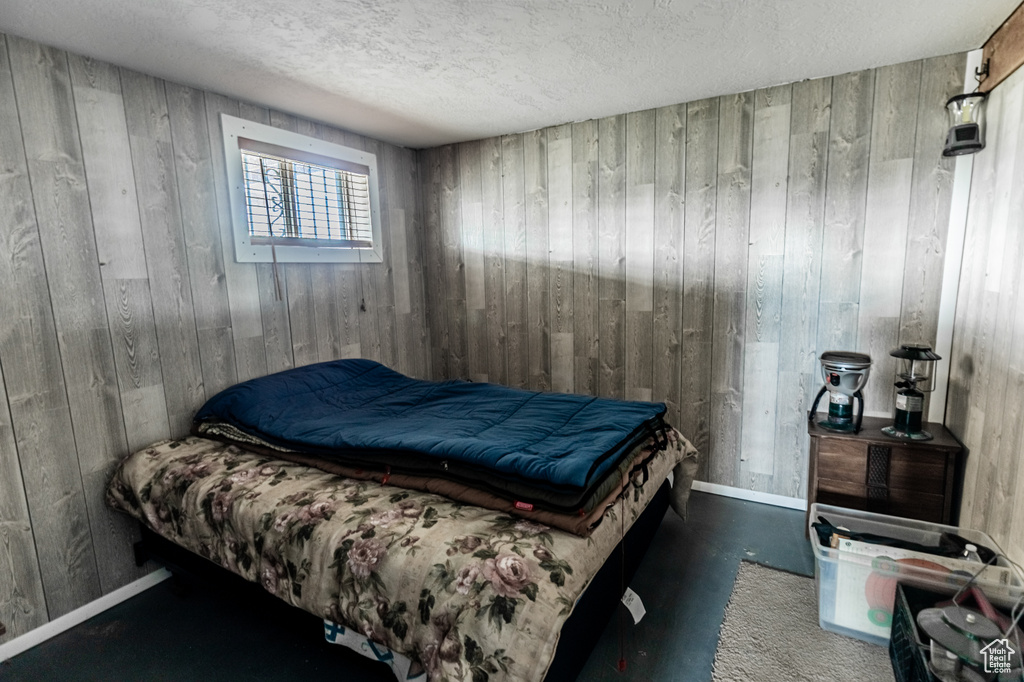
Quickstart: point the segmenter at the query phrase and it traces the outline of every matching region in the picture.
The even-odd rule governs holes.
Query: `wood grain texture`
[[[551,390],[558,392],[574,392],[575,366],[573,257],[573,155],[572,126],[568,124],[547,129],[548,226],[549,236],[548,262],[549,276],[548,298],[551,333],[550,357],[551,367]]]
[[[683,105],[659,108],[655,113],[655,161],[653,246],[652,335],[652,399],[666,403],[666,419],[675,426],[680,424],[680,390],[683,331],[683,267],[684,263],[687,129],[687,107]],[[705,392],[710,384],[705,383]]]
[[[218,214],[219,233],[224,257],[225,284],[227,289],[237,377],[241,382],[267,373],[266,356],[262,337],[263,333],[258,286],[255,263],[238,263],[235,258],[235,244],[227,181],[226,160],[223,151],[211,153]],[[211,150],[222,150],[223,146],[220,114],[239,117],[239,106],[236,101],[210,93],[205,93],[207,120]]]
[[[960,87],[965,67],[965,55],[959,54],[925,60],[922,65],[921,88],[917,116],[917,125],[903,284],[899,339],[900,343],[925,343],[934,347],[936,343],[939,301],[942,285],[942,274],[952,192],[954,159],[935,154],[935,149],[942,144],[948,129],[948,119],[944,106],[948,93]]]
[[[163,374],[171,435],[180,437],[189,431],[192,416],[205,399],[201,371],[197,333],[184,239],[164,85],[162,81],[122,69],[121,76],[136,185],[140,198],[140,211],[161,361],[174,369]]]
[[[500,138],[490,138],[481,142],[481,196],[482,218],[483,291],[485,311],[486,362],[486,372],[490,381],[501,384],[508,384],[505,284],[505,256],[504,205],[502,175],[502,146]]]
[[[802,458],[794,455],[808,451],[809,442],[806,433],[806,410],[818,388],[817,353],[819,285],[821,278],[822,236],[825,206],[825,192],[832,79],[819,79],[793,84],[789,148],[789,160],[779,352],[772,492],[797,498],[806,487],[807,468]]]
[[[653,377],[653,312],[655,145],[655,110],[647,110],[626,115],[626,180],[625,251],[626,291],[625,302],[626,319],[625,340],[625,398],[636,400],[651,400]]]
[[[747,306],[747,254],[749,231],[754,100],[752,92],[720,98],[719,109],[717,164],[715,274],[714,315],[712,329],[712,378],[711,432],[709,446],[709,481],[730,481],[729,485],[744,485],[739,477],[742,437],[744,388],[743,383],[744,343]]]
[[[680,386],[679,406],[680,416],[679,426],[701,452],[709,453],[711,428],[713,334],[716,305],[716,235],[719,133],[719,99],[704,99],[687,105],[686,124],[684,195],[685,227],[683,245]],[[700,465],[701,480],[708,480],[709,457],[702,457]],[[728,267],[723,272],[722,287],[738,274]],[[742,286],[738,278],[732,282],[734,288]]]
[[[619,398],[625,398],[625,260],[626,140],[625,115],[599,119],[599,202],[598,206],[599,226],[599,276],[598,299],[599,377],[598,394]]]
[[[874,100],[875,70],[868,70],[832,78],[832,87],[825,211],[822,248],[822,274],[820,279],[818,337],[817,344],[820,350],[860,350],[857,335],[863,254],[864,228]]]
[[[574,389],[578,393],[595,395],[598,391],[599,359],[598,316],[599,284],[598,200],[599,186],[598,123],[594,120],[572,124],[572,160],[573,264],[572,269],[573,303]]]
[[[526,291],[527,277],[526,202],[524,138],[521,134],[501,137],[505,267],[505,281],[508,382],[510,386],[524,388],[529,384],[529,351],[527,339],[527,308],[528,304]]]
[[[983,47],[982,63],[989,61],[989,75],[980,86],[983,91],[990,92],[1017,70],[1024,62],[1024,6],[1018,6],[1016,10],[1012,13],[988,40]]]
[[[775,460],[774,426],[777,420],[776,407],[779,379],[779,350],[781,327],[782,286],[787,225],[787,178],[789,159],[792,86],[780,86],[754,92],[754,121],[752,151],[750,215],[747,274],[747,303],[744,346],[744,370],[743,429],[741,447],[741,470],[746,473],[773,475]]]
[[[468,379],[470,374],[468,361],[465,266],[465,255],[460,222],[461,218],[461,203],[459,193],[460,172],[456,147],[450,145],[439,149],[440,189],[439,216],[444,249],[445,287],[447,318],[449,369],[453,377]]]
[[[0,619],[7,627],[7,632],[0,635],[0,642],[5,642],[44,624],[47,620],[46,605],[26,493],[20,467],[3,375],[0,366]],[[2,37],[0,40],[0,72],[10,83],[9,72],[5,67],[6,52]]]
[[[461,241],[464,252],[464,277],[466,297],[467,335],[467,363],[469,376],[473,381],[488,382],[488,354],[486,322],[485,267],[483,245],[482,169],[481,160],[482,145],[478,142],[461,143],[456,147],[460,176],[458,181],[461,206]]]
[[[417,162],[421,170],[421,186],[424,233],[424,258],[426,267],[425,290],[425,312],[429,321],[431,356],[431,375],[435,380],[450,376],[445,278],[444,244],[440,222],[440,156],[437,150],[428,150],[419,153]]]
[[[528,387],[534,390],[551,390],[551,325],[549,279],[549,247],[547,137],[544,131],[533,131],[524,134],[525,222],[526,228],[526,286],[527,308]]]
[[[921,62],[911,62],[878,69],[876,76],[865,224],[858,327],[858,349],[873,357],[872,373],[881,380],[868,383],[864,390],[865,401],[876,411],[887,412],[893,408],[893,390],[889,379],[895,376],[896,362],[888,353],[898,346],[902,288],[890,280],[903,272],[906,256],[917,122],[917,105],[921,81]]]

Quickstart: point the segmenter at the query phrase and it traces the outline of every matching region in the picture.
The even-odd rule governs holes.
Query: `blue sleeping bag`
[[[408,473],[436,475],[466,482],[482,481],[486,487],[516,496],[525,491],[545,493],[556,508],[570,508],[639,443],[663,427],[664,404],[623,401],[585,396],[528,391],[491,384],[456,381],[434,382],[412,379],[370,360],[354,359],[309,365],[238,384],[212,397],[195,416],[196,432],[203,433],[203,424],[227,424],[270,445],[367,466],[395,466]]]

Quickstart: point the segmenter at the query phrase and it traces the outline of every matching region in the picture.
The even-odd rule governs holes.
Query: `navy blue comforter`
[[[432,382],[412,379],[373,361],[358,359],[309,365],[238,384],[211,398],[195,416],[196,426],[206,422],[223,422],[271,444],[323,456],[342,455],[349,461],[393,463],[389,458],[399,456],[399,463],[408,463],[414,454],[423,471],[486,471],[505,479],[529,481],[552,490],[584,490],[590,488],[630,450],[659,427],[666,407],[660,403],[632,402],[575,395],[535,392],[489,384],[458,381]]]

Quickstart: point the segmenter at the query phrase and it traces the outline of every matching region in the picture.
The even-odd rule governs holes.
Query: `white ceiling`
[[[1,0],[0,30],[178,82],[203,88],[322,121],[397,144],[425,147],[548,126],[977,48],[1015,8],[1018,0],[515,0]]]

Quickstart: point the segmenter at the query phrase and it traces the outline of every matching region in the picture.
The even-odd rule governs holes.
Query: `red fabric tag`
[[[515,501],[513,506],[517,509],[525,511],[533,511],[534,507],[533,504],[520,501]]]

